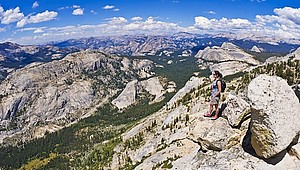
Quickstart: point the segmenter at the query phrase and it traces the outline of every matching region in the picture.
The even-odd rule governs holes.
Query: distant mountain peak
[[[253,46],[250,51],[257,52],[257,53],[261,53],[263,51],[261,49],[256,46]]]
[[[221,46],[222,50],[223,49],[233,50],[240,49],[238,46],[230,42],[224,42]]]

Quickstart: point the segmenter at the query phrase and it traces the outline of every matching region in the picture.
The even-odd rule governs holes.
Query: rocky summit
[[[298,136],[300,129],[297,122],[297,109],[299,105],[298,100],[290,87],[281,78],[262,75],[254,79],[247,88],[249,94],[242,95],[225,94],[227,99],[222,104],[226,106],[220,118],[214,121],[202,116],[208,111],[208,104],[201,95],[198,96],[200,88],[207,83],[204,81],[195,81],[195,77],[190,80],[184,88],[186,89],[193,84],[195,90],[186,90],[184,94],[193,96],[186,104],[183,99],[185,95],[180,91],[181,97],[174,97],[169,104],[158,112],[141,121],[138,125],[122,135],[123,142],[114,149],[115,154],[110,168],[115,169],[125,167],[129,164],[138,165],[133,169],[147,169],[151,168],[158,169],[166,167],[173,169],[265,169],[297,169],[300,167],[299,152],[300,154]],[[138,144],[132,146],[132,142],[140,136],[142,137]],[[286,103],[292,104],[287,108],[283,105]],[[130,164],[127,160],[131,160]]]
[[[209,103],[207,91],[210,87],[207,79],[192,77],[173,97],[161,110],[139,122],[139,124],[122,135],[122,142],[114,148],[113,162],[108,167],[112,169],[118,169],[133,166],[137,169],[215,169],[298,169],[300,165],[299,135],[300,131],[298,120],[299,101],[294,91],[287,81],[277,76],[272,76],[258,73],[258,70],[265,70],[251,56],[242,62],[256,64],[256,68],[249,72],[244,76],[227,83],[229,88],[222,94],[223,100],[220,107],[222,111],[220,119],[214,120],[202,116],[208,111]],[[230,54],[230,51],[237,51],[236,46],[228,43],[217,48],[221,54],[211,56],[219,56],[224,57],[222,53]],[[198,53],[201,58],[205,57],[211,61],[227,61],[223,58],[209,58],[210,54],[205,55],[205,50]],[[234,55],[229,57],[236,62],[245,57],[233,59]],[[289,61],[295,58],[290,55],[286,55]],[[282,61],[272,69],[279,69]],[[292,65],[285,65],[289,69],[294,70]]]

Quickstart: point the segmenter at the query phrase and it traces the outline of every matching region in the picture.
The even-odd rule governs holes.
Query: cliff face
[[[141,77],[151,76],[150,71],[153,66],[151,62],[147,60],[129,60],[126,58],[122,58],[115,56],[109,56],[99,52],[84,51],[70,54],[62,60],[55,61],[48,63],[34,63],[16,71],[9,75],[0,85],[0,94],[1,98],[0,109],[0,125],[2,130],[0,133],[0,139],[1,143],[8,143],[28,140],[35,137],[41,136],[40,131],[52,131],[52,129],[43,129],[43,127],[54,127],[58,129],[78,120],[82,117],[90,115],[89,110],[94,107],[103,103],[110,97],[116,94],[119,90],[123,88],[128,81]]]

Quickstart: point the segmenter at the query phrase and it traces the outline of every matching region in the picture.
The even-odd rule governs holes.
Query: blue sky
[[[205,34],[220,35],[235,38],[244,38],[274,42],[285,41],[295,43],[300,43],[300,2],[297,0],[146,0],[49,0],[0,0],[0,42],[10,41],[22,44],[38,44],[53,41],[58,41],[73,38],[96,36],[135,34],[171,34],[182,31],[200,34]]]

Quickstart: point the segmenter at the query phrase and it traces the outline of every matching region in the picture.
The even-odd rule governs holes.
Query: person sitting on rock
[[[208,117],[212,117],[212,120],[216,120],[218,118],[219,110],[219,106],[218,108],[220,97],[221,99],[221,81],[217,81],[221,78],[222,78],[222,74],[218,71],[213,71],[213,80],[214,78],[212,85],[211,84],[212,89],[212,93],[210,99],[210,107],[208,113],[207,113],[203,116]],[[215,113],[213,116],[213,107],[215,107]]]

